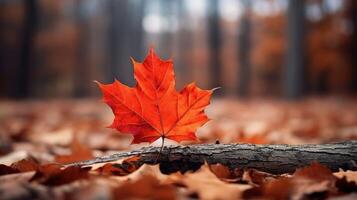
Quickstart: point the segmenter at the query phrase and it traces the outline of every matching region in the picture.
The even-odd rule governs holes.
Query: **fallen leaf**
[[[215,174],[218,178],[223,179],[228,179],[232,177],[231,174],[232,176],[232,174],[229,168],[223,165],[218,163],[219,164],[215,164],[209,165],[209,170],[210,168],[211,172]]]
[[[338,189],[340,191],[345,193],[356,192],[357,190],[357,186],[356,182],[352,181],[348,181],[346,177],[347,176],[343,176],[343,177],[337,180],[336,181],[335,185]]]
[[[103,94],[103,100],[112,108],[115,118],[111,126],[121,132],[133,134],[134,139],[131,143],[153,142],[161,137],[170,139],[179,142],[185,140],[196,140],[195,131],[209,120],[204,112],[204,108],[208,105],[212,94],[212,90],[202,90],[192,83],[183,88],[179,93],[175,88],[175,77],[173,69],[173,63],[171,60],[163,61],[155,54],[153,49],[150,49],[149,53],[142,64],[133,60],[134,70],[134,76],[137,82],[136,86],[132,88],[122,84],[118,81],[105,85],[97,82]]]
[[[349,170],[345,171],[341,170],[338,172],[333,173],[336,177],[341,178],[346,177],[347,181],[351,182],[355,182],[357,185],[357,171],[353,171]]]
[[[115,199],[126,199],[130,198],[137,199],[164,199],[162,200],[169,199],[176,199],[176,194],[175,189],[172,185],[166,184],[162,184],[158,178],[153,175],[148,174],[144,174],[137,180],[123,183],[122,185],[114,189],[113,190],[113,195]]]
[[[212,172],[207,165],[203,165],[198,171],[192,173],[188,173],[181,175],[176,174],[176,184],[184,185],[190,190],[197,193],[200,199],[208,199],[206,200],[215,199],[239,199],[244,191],[252,187],[246,184],[232,184],[224,182],[217,178]]]
[[[141,158],[137,156],[136,156],[126,159],[119,163],[107,163],[103,166],[96,169],[96,171],[103,175],[113,175],[122,176],[127,175],[137,170],[141,165],[138,161]]]
[[[276,178],[276,176],[272,174],[260,171],[253,169],[248,169],[243,172],[243,177],[242,179],[253,185],[256,184],[260,185],[267,181],[272,180],[275,178]]]
[[[16,173],[19,173],[19,170],[18,170],[6,165],[0,164],[0,175],[4,175]]]
[[[281,177],[268,181],[263,182],[260,187],[256,187],[246,191],[242,194],[244,198],[253,198],[264,197],[264,198],[281,200],[288,199],[295,199],[326,198],[328,194],[336,194],[336,188],[334,187],[336,179],[328,168],[318,163],[314,162],[309,166],[299,169],[290,177]]]
[[[13,163],[9,166],[1,164],[0,165],[0,175],[4,175],[16,173],[26,172],[33,171],[37,170],[40,165],[39,164],[34,158],[30,157],[29,158],[23,159]]]
[[[14,180],[18,180],[20,181],[27,182],[32,178],[35,173],[35,171],[31,171],[31,172],[16,173],[4,175],[0,177],[0,181],[1,183]]]
[[[243,198],[248,199],[252,198],[263,197],[269,199],[273,199],[280,200],[289,199],[292,194],[294,190],[294,184],[290,178],[283,177],[276,180],[273,180],[264,184],[260,187],[256,187],[243,192]]]
[[[59,155],[55,156],[55,161],[62,164],[66,164],[80,161],[92,159],[93,158],[92,151],[91,149],[87,147],[80,143],[76,137],[74,137],[71,144],[71,154],[69,155]]]
[[[84,185],[84,186],[70,193],[67,193],[67,199],[79,200],[83,199],[88,200],[93,200],[104,199],[102,200],[109,199],[113,199],[113,197],[112,192],[113,188],[118,187],[118,182],[115,181],[107,178],[94,178],[93,180],[92,178],[88,185]]]
[[[11,165],[12,168],[16,169],[20,172],[36,171],[39,167],[40,165],[38,161],[31,157],[25,159],[23,159],[12,164]]]
[[[26,159],[28,156],[29,158],[29,156],[28,152],[24,151],[16,151],[11,153],[10,153],[2,157],[0,157],[0,163],[6,165],[10,165],[15,162],[22,159]]]
[[[138,199],[176,199],[176,191],[168,175],[165,175],[160,172],[159,165],[150,165],[144,164],[137,170],[130,174],[126,176],[115,176],[114,179],[120,182],[120,186],[113,189],[113,193],[114,199],[125,199],[129,198]]]
[[[83,179],[87,179],[90,177],[89,176],[88,172],[90,168],[83,168],[76,166],[66,167],[68,168],[63,169],[62,170],[61,165],[51,164],[47,164],[49,165],[40,166],[33,177],[31,178],[30,182],[36,182],[45,185],[52,186],[56,186],[71,183],[71,182]]]
[[[241,181],[243,174],[243,170],[237,168],[233,170],[232,170],[227,167],[223,165],[218,163],[219,164],[213,164],[209,165],[209,169],[210,169],[212,173],[216,175],[216,177],[223,181],[227,182],[232,183],[236,182]]]
[[[304,167],[296,170],[294,174],[292,175],[295,177],[303,177],[307,178],[311,180],[318,181],[327,181],[334,182],[336,179],[337,178],[333,175],[331,170],[324,166],[316,162],[313,162],[310,166]]]
[[[160,165],[153,165],[143,164],[141,167],[126,176],[117,176],[113,177],[117,180],[122,181],[134,181],[138,180],[143,176],[145,175],[154,176],[163,182],[167,181],[167,180],[169,176],[161,173],[159,166]]]

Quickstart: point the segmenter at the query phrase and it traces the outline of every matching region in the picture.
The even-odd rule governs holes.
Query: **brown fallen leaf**
[[[76,137],[74,137],[70,146],[71,150],[71,154],[67,155],[59,155],[55,156],[55,161],[62,164],[66,164],[70,163],[75,162],[92,159],[93,158],[92,151],[91,149],[87,147],[80,143]]]
[[[293,173],[293,177],[303,177],[307,178],[311,180],[320,181],[326,181],[334,182],[336,179],[337,178],[333,175],[331,170],[324,166],[316,162],[313,162],[310,166],[304,167],[296,170],[294,174]]]
[[[8,181],[19,180],[24,182],[28,182],[33,176],[36,173],[33,171],[30,172],[18,173],[9,174],[1,176],[0,177],[0,183],[3,183]]]
[[[351,182],[355,182],[357,185],[357,171],[353,171],[349,170],[345,171],[341,170],[338,172],[333,173],[336,177],[341,178],[346,177],[347,181]]]
[[[165,183],[170,182],[169,175],[168,175],[161,173],[159,165],[153,165],[143,164],[143,165],[133,172],[129,174],[126,176],[113,176],[111,177],[119,181],[134,181],[139,180],[142,176],[146,175],[150,175],[154,176],[160,180],[160,181],[165,182]],[[173,173],[172,175],[174,175]]]
[[[122,176],[127,175],[137,170],[141,165],[138,161],[141,158],[137,156],[135,156],[126,159],[119,163],[107,163],[103,166],[96,169],[96,171],[100,173],[102,175],[113,175]]]
[[[190,191],[197,193],[200,199],[208,199],[206,200],[213,199],[240,199],[242,192],[252,187],[246,184],[232,184],[226,183],[218,179],[212,172],[207,165],[203,165],[198,171],[190,173],[183,174],[175,174],[176,178],[174,178],[176,183],[177,184],[186,186]]]
[[[177,192],[175,188],[170,180],[169,175],[165,175],[160,172],[159,165],[150,165],[144,164],[137,170],[130,174],[126,176],[116,176],[112,177],[120,183],[120,186],[113,188],[112,193],[115,199],[151,199],[176,199]]]
[[[259,187],[255,187],[251,189],[244,191],[242,197],[245,199],[250,199],[261,198],[263,197],[269,199],[273,199],[280,200],[289,199],[290,196],[293,192],[293,183],[291,179],[289,178],[284,177],[266,183]]]
[[[227,167],[223,165],[218,163],[219,164],[215,164],[209,165],[209,169],[210,169],[212,173],[216,175],[216,177],[223,181],[231,183],[237,182],[241,181],[243,174],[243,170],[237,168],[233,170],[232,170]]]
[[[12,164],[11,165],[12,168],[16,169],[20,172],[36,171],[39,167],[40,166],[39,162],[35,159],[31,157],[27,157],[29,158],[23,159]]]
[[[19,173],[20,171],[11,167],[6,165],[0,164],[0,176],[3,175],[11,174],[15,173]]]
[[[92,180],[87,183],[89,184],[83,184],[83,186],[77,189],[72,192],[67,193],[65,199],[76,200],[83,200],[81,199],[90,200],[95,200],[102,199],[104,200],[109,199],[113,199],[112,190],[114,187],[118,187],[118,182],[114,180],[107,178],[93,178]]]
[[[8,154],[4,156],[0,157],[0,163],[6,165],[11,165],[11,164],[20,160],[25,159],[29,157],[29,153],[25,151],[15,151],[13,152]]]
[[[338,188],[339,192],[347,193],[356,192],[357,190],[357,186],[356,182],[352,181],[348,181],[346,177],[347,176],[345,176],[341,178],[336,181],[335,186]]]
[[[159,179],[153,175],[147,174],[143,174],[138,180],[132,181],[128,181],[124,183],[120,186],[114,189],[113,190],[113,195],[114,199],[126,199],[130,198],[137,199],[163,199],[161,200],[170,199],[176,199],[176,192],[174,186],[169,184],[165,184],[161,183]]]
[[[337,180],[329,169],[324,166],[320,164],[315,162],[309,166],[299,169],[290,177],[280,177],[274,180],[263,182],[261,186],[245,191],[243,195],[244,198],[259,198],[264,197],[264,198],[281,200],[286,199],[295,199],[318,198],[325,198],[329,195],[333,195],[337,194],[337,190],[335,187],[335,181]]]
[[[260,185],[267,181],[275,179],[277,176],[272,174],[260,171],[253,169],[248,169],[244,171],[242,180],[245,181],[246,181],[250,184],[255,185],[255,184]]]
[[[38,161],[31,157],[27,157],[29,158],[23,159],[13,163],[9,166],[1,164],[0,165],[0,175],[4,175],[16,173],[27,172],[32,171],[36,171],[38,168],[40,164],[39,165]]]
[[[35,174],[31,179],[30,182],[36,182],[45,185],[52,186],[56,186],[71,183],[71,182],[83,179],[87,179],[89,178],[89,174],[88,172],[90,168],[83,168],[76,166],[66,167],[68,168],[63,169],[62,170],[61,165],[53,164],[47,164],[49,165],[44,165],[39,167]]]

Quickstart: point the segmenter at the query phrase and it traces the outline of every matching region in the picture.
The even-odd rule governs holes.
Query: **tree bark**
[[[220,163],[232,169],[239,168],[252,168],[275,174],[290,173],[295,171],[295,169],[309,165],[315,161],[325,165],[333,171],[338,171],[340,168],[344,170],[357,170],[357,141],[350,141],[341,143],[327,144],[288,145],[264,145],[242,144],[204,144],[185,146],[165,146],[157,161],[158,153],[161,147],[146,147],[136,150],[128,152],[123,152],[86,161],[69,164],[69,165],[86,166],[98,163],[108,162],[131,156],[140,156],[140,163],[154,164],[159,163],[162,171],[167,173],[175,171],[197,170],[205,161],[210,164]]]

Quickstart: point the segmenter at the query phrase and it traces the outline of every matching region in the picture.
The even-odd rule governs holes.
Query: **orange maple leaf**
[[[179,92],[175,88],[175,77],[172,60],[162,61],[151,48],[143,63],[136,62],[132,59],[134,67],[134,77],[137,82],[136,86],[132,88],[125,85],[116,80],[111,84],[102,84],[97,82],[103,94],[103,99],[111,108],[115,116],[114,122],[108,127],[114,128],[123,133],[129,133],[133,135],[134,139],[131,143],[149,142],[151,143],[160,138],[167,138],[179,142],[185,140],[196,140],[195,130],[206,123],[208,119],[204,112],[204,108],[210,103],[210,98],[212,94],[212,90],[203,90],[197,87],[194,83],[190,83]]]

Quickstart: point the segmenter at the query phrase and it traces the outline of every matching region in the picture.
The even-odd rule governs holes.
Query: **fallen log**
[[[109,162],[132,156],[140,156],[140,163],[152,164],[159,163],[162,171],[168,173],[174,171],[184,171],[197,169],[205,162],[212,164],[220,163],[232,169],[239,168],[243,169],[248,168],[252,168],[275,174],[289,173],[293,172],[298,168],[309,165],[313,162],[318,162],[328,167],[333,171],[338,171],[339,169],[348,170],[357,170],[357,141],[350,141],[341,143],[323,144],[289,145],[282,144],[276,145],[231,144],[202,144],[186,146],[165,146],[159,156],[160,147],[145,147],[140,149],[127,152],[122,152],[108,156],[98,157],[94,159],[70,164],[69,166],[77,165],[78,166],[88,166],[97,163],[102,163]]]

